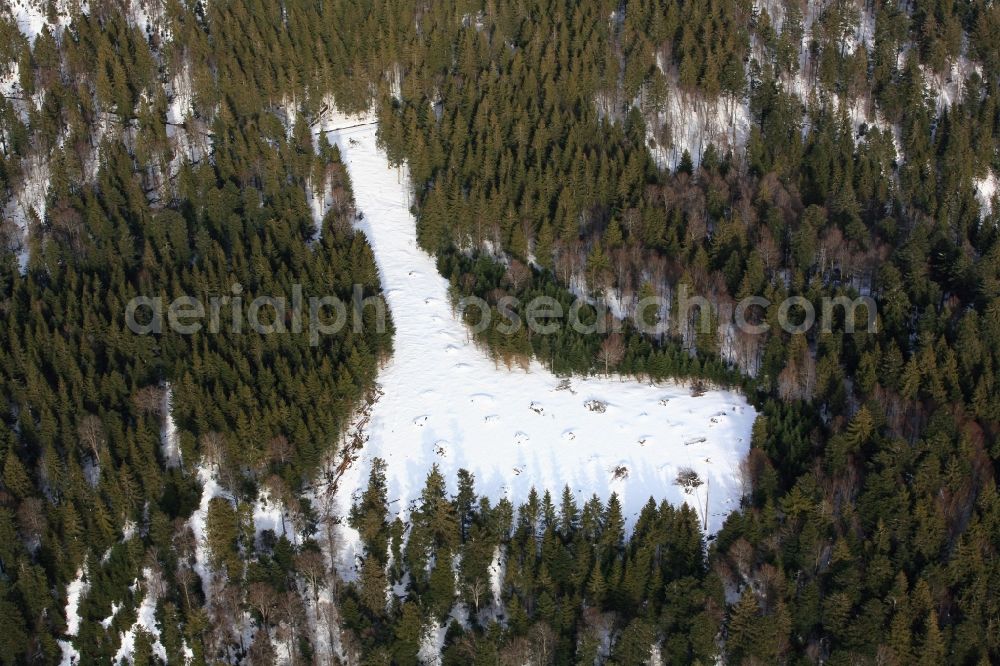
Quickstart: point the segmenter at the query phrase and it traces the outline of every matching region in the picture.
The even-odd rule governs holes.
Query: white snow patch
[[[211,599],[213,588],[214,578],[209,562],[209,551],[206,538],[206,523],[210,501],[214,498],[226,495],[215,476],[210,465],[204,463],[198,466],[197,474],[203,486],[202,496],[198,509],[194,512],[189,520],[189,525],[195,537],[195,560],[194,569],[201,579],[207,602]]]
[[[365,430],[368,440],[358,460],[345,471],[338,484],[337,503],[343,515],[351,504],[355,492],[365,486],[372,458],[379,457],[386,461],[389,498],[403,513],[422,488],[427,471],[436,461],[454,491],[456,470],[464,467],[475,475],[477,492],[494,500],[506,495],[516,504],[525,499],[530,488],[558,493],[567,484],[582,503],[594,493],[605,500],[615,490],[631,523],[650,496],[679,504],[687,500],[704,511],[705,497],[686,496],[674,482],[680,467],[692,467],[706,483],[709,533],[718,530],[725,515],[737,507],[742,490],[736,472],[747,451],[755,410],[735,391],[713,390],[694,398],[689,388],[678,383],[646,384],[623,378],[573,377],[571,391],[555,391],[562,381],[536,361],[525,371],[497,367],[471,339],[468,331],[452,310],[447,280],[438,274],[434,259],[416,246],[414,221],[408,210],[408,185],[404,170],[390,169],[377,147],[375,124],[334,130],[333,136],[349,169],[357,206],[365,214],[359,225],[372,245],[396,329],[394,356],[379,376],[385,393],[374,406]],[[342,561],[347,576],[358,549],[357,535],[345,527]],[[609,405],[604,413],[588,409],[585,404],[594,399]],[[449,443],[447,457],[438,456],[434,444],[443,440]],[[532,401],[545,404],[543,416],[530,411]],[[561,436],[569,429],[577,435],[570,445]],[[627,480],[615,473],[621,466],[627,467]],[[650,436],[656,443],[639,444]]]
[[[179,172],[181,166],[185,161],[197,163],[211,155],[212,139],[204,120],[195,117],[193,101],[194,97],[190,71],[186,65],[170,82],[166,118],[166,132],[171,148],[172,156],[167,175],[172,176]]]
[[[377,122],[377,114],[374,109],[358,113],[345,112],[339,108],[333,96],[327,96],[324,100],[324,107],[313,122],[314,127],[319,126],[315,131],[314,147],[318,149],[320,135],[326,133],[333,144],[333,133],[352,128],[373,125]]]
[[[162,38],[166,36],[164,28],[165,18],[165,2],[161,0],[130,0],[129,4],[128,15],[129,22],[134,26],[148,39],[156,34]]]
[[[85,560],[83,565],[78,571],[75,579],[67,585],[67,601],[65,609],[67,626],[65,635],[72,638],[78,634],[81,621],[79,614],[79,606],[82,599],[88,592],[91,585],[87,582],[88,568]],[[62,657],[60,662],[61,666],[72,666],[80,662],[80,654],[70,640],[61,639],[57,641],[60,648]]]
[[[318,512],[321,530],[315,536],[328,567],[326,576],[315,598],[313,589],[307,590],[303,584],[301,590],[306,600],[306,623],[316,658],[319,663],[333,663],[335,657],[341,663],[355,663],[360,657],[349,653],[342,640],[340,613],[332,592],[339,579],[337,569],[338,560],[336,539],[340,532],[339,520],[341,515],[336,509],[336,498],[333,488],[333,471],[329,469],[322,473],[313,486],[305,491],[304,496]],[[329,465],[335,464],[335,457],[331,455],[324,462]]]
[[[858,11],[858,21],[854,27],[854,31],[847,35],[844,40],[842,46],[842,52],[846,55],[853,55],[859,46],[863,46],[869,53],[874,49],[875,24],[875,15],[865,7],[857,7]]]
[[[89,10],[89,3],[85,0],[54,0],[51,4],[54,11],[54,21],[49,20],[49,0],[12,0],[4,5],[15,21],[20,31],[31,45],[47,25],[57,38],[75,11],[86,14]]]
[[[503,610],[502,593],[502,585],[505,574],[506,567],[506,563],[503,557],[501,548],[499,545],[495,547],[493,558],[489,567],[490,585],[493,601],[493,607],[498,615]]]
[[[259,537],[262,532],[270,530],[277,536],[285,536],[294,543],[296,536],[291,524],[285,516],[286,510],[284,504],[273,498],[268,493],[262,492],[253,504],[253,518],[256,536]]]
[[[6,63],[7,70],[5,74],[0,77],[0,95],[7,98],[14,97],[19,97],[21,93],[20,88],[20,75],[19,64],[16,60]]]
[[[997,189],[998,181],[995,173],[991,168],[986,177],[973,180],[977,200],[980,205],[982,214],[985,216],[994,210],[993,204],[997,194]]]
[[[85,562],[84,565],[78,570],[76,578],[67,585],[67,596],[66,613],[67,625],[66,634],[70,636],[76,636],[78,632],[81,620],[79,613],[79,605],[83,596],[85,596],[89,589],[89,584],[86,580],[87,574],[87,567]]]
[[[167,468],[180,466],[182,458],[176,425],[172,415],[172,388],[168,382],[163,393],[161,407],[163,422],[161,430],[161,452]]]
[[[320,128],[315,134],[314,148],[318,149],[320,134],[332,132],[342,129],[365,125],[376,122],[377,114],[372,110],[360,113],[349,113],[340,110],[333,96],[327,96],[324,100],[324,106],[313,123],[314,127],[319,124]],[[307,181],[307,189],[308,201],[316,229],[321,229],[323,219],[335,202],[332,189],[332,184],[327,177],[320,182]],[[389,79],[398,81],[399,73],[396,71],[395,77]]]
[[[163,583],[153,571],[147,567],[143,571],[145,594],[137,612],[136,622],[125,632],[121,633],[121,644],[118,651],[112,661],[113,664],[132,663],[135,646],[136,633],[140,627],[154,637],[152,648],[154,654],[166,663],[166,651],[160,640],[160,631],[156,621],[156,606]]]
[[[960,56],[950,63],[946,71],[939,74],[922,65],[920,67],[929,91],[934,97],[936,109],[938,113],[961,101],[965,91],[965,84],[968,77],[975,73],[982,77],[982,65],[969,60],[966,56]],[[915,57],[912,53],[909,57]]]
[[[402,79],[402,69],[398,63],[390,68],[385,74],[385,77],[388,83],[390,95],[396,100],[398,101],[402,99],[401,91]]]
[[[119,602],[112,602],[111,611],[110,615],[104,619],[100,621],[100,623],[104,629],[109,629],[111,625],[118,613],[122,609],[122,604]]]
[[[571,276],[567,288],[574,296],[592,305],[606,308],[608,313],[617,319],[623,321],[635,312],[639,299],[637,294],[633,294],[628,297],[623,296],[622,291],[614,287],[602,290],[595,289],[596,294],[592,294],[584,272],[578,272]],[[661,169],[666,163],[660,163]]]
[[[22,178],[21,185],[7,205],[3,215],[13,220],[18,229],[21,239],[18,257],[19,266],[22,273],[26,271],[29,258],[29,241],[30,229],[33,219],[44,220],[46,209],[50,170],[48,162],[40,157],[34,156],[22,161]]]
[[[714,144],[721,157],[730,149],[736,152],[746,144],[750,129],[750,115],[747,101],[727,95],[722,95],[712,100],[697,94],[685,94],[677,84],[676,78],[668,75],[668,80],[672,80],[668,92],[665,108],[657,113],[654,123],[647,123],[646,138],[653,156],[659,167],[674,170],[680,164],[684,151],[688,152],[695,167],[699,165],[702,155],[709,144]],[[657,137],[657,128],[665,126],[670,128],[670,145],[661,145]],[[657,64],[666,74],[669,70],[665,69],[658,54]]]
[[[26,0],[12,0],[8,8],[12,14],[20,31],[32,45],[47,23],[47,19],[43,3]]]
[[[334,204],[334,200],[331,185],[329,179],[325,179],[317,185],[310,179],[307,183],[308,202],[315,227],[319,230],[322,228],[322,223],[324,218]]]
[[[96,488],[99,482],[101,470],[99,463],[92,459],[86,459],[83,464],[82,469],[84,477],[87,482],[92,488]]]
[[[663,666],[662,651],[661,647],[659,643],[654,643],[650,649],[650,653],[649,666]]]
[[[79,653],[75,648],[70,641],[62,639],[57,641],[61,651],[62,657],[60,662],[60,666],[74,666],[79,663],[80,657]]]
[[[172,94],[169,100],[166,116],[168,123],[175,124],[183,123],[185,118],[193,114],[193,89],[189,69],[185,66],[181,73],[177,75],[171,83]]]
[[[446,635],[446,625],[442,623],[435,623],[425,627],[423,636],[422,636],[417,656],[418,660],[423,664],[430,666],[436,666],[442,663],[441,655]]]
[[[338,609],[328,588],[324,588],[320,593],[318,604],[314,604],[310,598],[305,605],[306,613],[306,621],[313,647],[320,663],[331,663],[333,655],[342,663],[351,663],[341,641],[340,634],[341,623]]]
[[[284,98],[279,104],[280,116],[286,131],[286,136],[290,138],[293,133],[296,120],[298,116],[298,101],[293,97],[291,98]]]

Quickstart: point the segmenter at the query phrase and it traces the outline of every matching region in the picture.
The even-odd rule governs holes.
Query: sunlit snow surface
[[[67,585],[67,601],[65,610],[66,618],[66,636],[77,636],[81,620],[79,613],[79,606],[82,599],[88,593],[90,585],[85,579],[87,575],[87,568],[85,563],[78,571],[75,579]],[[62,655],[61,666],[69,666],[79,661],[80,655],[70,640],[63,639],[58,641]]]
[[[372,245],[396,329],[393,357],[378,377],[384,394],[376,403],[365,431],[368,438],[357,463],[342,477],[338,492],[343,509],[366,483],[371,461],[376,456],[386,460],[390,498],[393,508],[404,511],[419,494],[430,466],[437,462],[454,490],[456,470],[464,467],[475,474],[477,492],[495,501],[506,495],[516,504],[526,498],[530,488],[553,491],[555,501],[566,483],[582,502],[593,493],[604,498],[617,491],[630,523],[649,497],[703,506],[708,495],[709,531],[717,531],[726,515],[737,506],[741,490],[737,472],[746,452],[755,411],[739,393],[713,390],[695,398],[688,387],[675,384],[652,385],[628,379],[573,377],[570,390],[557,390],[561,380],[535,362],[528,372],[497,367],[469,338],[466,328],[453,314],[445,279],[438,274],[434,260],[417,246],[414,220],[409,211],[405,172],[387,166],[386,158],[376,145],[376,126],[368,125],[329,132],[330,140],[337,143],[350,174],[357,207],[364,217],[358,224]],[[681,467],[692,467],[707,483],[696,494],[686,495],[674,482]],[[592,411],[585,403],[596,399],[608,404],[605,412]]]
[[[357,462],[341,479],[339,494],[344,508],[366,483],[372,457],[382,457],[388,465],[389,498],[394,508],[405,511],[418,496],[431,465],[437,462],[454,490],[456,470],[464,467],[475,474],[477,491],[495,501],[506,495],[516,504],[526,498],[531,487],[551,490],[556,501],[565,484],[583,501],[593,493],[604,498],[617,491],[630,522],[650,497],[704,506],[707,491],[709,532],[719,529],[726,514],[737,506],[741,490],[737,472],[748,448],[755,411],[739,393],[713,390],[695,398],[688,387],[675,384],[653,385],[630,380],[573,377],[570,390],[557,390],[561,380],[535,362],[528,371],[498,367],[470,341],[466,328],[453,313],[445,279],[438,274],[433,259],[417,246],[414,219],[410,213],[405,173],[387,166],[385,155],[377,148],[374,124],[330,132],[350,172],[356,203],[365,218],[358,223],[372,245],[396,330],[393,358],[378,376],[384,394],[376,403],[365,431],[369,438]],[[674,482],[681,467],[692,467],[707,482],[696,494],[686,495]],[[590,410],[585,403],[596,399],[608,404],[605,413]]]

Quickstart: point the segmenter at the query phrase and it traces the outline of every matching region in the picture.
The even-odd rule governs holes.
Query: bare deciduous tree
[[[519,291],[523,285],[530,281],[532,274],[530,269],[523,263],[515,259],[511,263],[506,272],[505,277],[506,281],[509,282],[515,291]]]
[[[729,548],[728,554],[730,559],[733,563],[742,579],[745,580],[749,577],[752,567],[754,555],[754,550],[751,544],[745,538],[741,537]]]
[[[303,551],[296,556],[295,561],[295,568],[311,588],[314,606],[318,611],[320,590],[325,583],[326,573],[327,569],[325,559],[321,553],[315,550],[309,549]]]
[[[675,485],[680,486],[683,490],[685,494],[694,494],[696,501],[696,509],[702,520],[703,529],[707,529],[708,509],[708,494],[706,485],[706,493],[704,502],[702,502],[699,491],[699,488],[705,484],[696,471],[689,467],[682,467],[678,471],[675,481]]]
[[[191,611],[190,588],[197,576],[193,570],[186,566],[179,566],[176,572],[175,577],[183,592],[186,610]]]
[[[749,497],[770,465],[766,455],[761,449],[755,447],[750,449],[746,457],[740,464],[738,475],[741,487],[742,497]]]
[[[337,607],[332,603],[325,601],[321,603],[319,618],[326,624],[330,646],[340,645],[341,651],[346,657],[346,663],[351,664],[360,663],[361,655],[361,649],[360,642],[355,634],[342,623]]]
[[[625,351],[624,342],[620,333],[612,333],[603,341],[596,359],[604,365],[606,375],[610,374],[610,368],[620,363],[624,356]]]
[[[282,477],[272,474],[264,482],[264,486],[271,501],[275,503],[282,509],[281,514],[281,523],[282,533],[287,533],[287,529],[285,521],[285,508],[291,506],[295,503],[295,498]]]
[[[230,491],[237,487],[241,477],[241,471],[228,460],[226,437],[218,432],[212,431],[203,434],[200,439],[202,457],[207,465],[215,465],[218,469],[218,478],[221,486]]]
[[[269,440],[267,447],[267,452],[268,458],[273,464],[283,465],[289,461],[292,453],[292,448],[287,438],[283,435],[277,435]]]
[[[206,647],[210,654],[224,654],[234,647],[244,651],[247,647],[243,640],[243,635],[236,625],[239,614],[232,611],[241,606],[241,584],[225,584],[215,592],[213,599],[208,608],[208,614],[210,622],[210,630],[206,638]]]
[[[293,590],[288,590],[278,600],[277,616],[279,624],[276,633],[277,638],[285,645],[287,650],[288,662],[291,666],[295,666],[298,642],[298,633],[299,627],[306,626],[306,614],[299,594]]]
[[[200,439],[201,453],[207,464],[221,464],[225,454],[225,443],[224,436],[218,432],[212,431],[203,434]]]
[[[30,497],[22,501],[17,511],[17,517],[18,525],[25,542],[30,543],[33,547],[40,543],[41,536],[46,532],[47,524],[43,501],[38,498]]]
[[[271,641],[269,633],[264,627],[259,627],[255,633],[249,650],[247,656],[247,663],[251,666],[270,666],[276,663],[276,656],[273,644]]]
[[[151,385],[138,389],[132,396],[133,403],[138,411],[142,414],[149,415],[156,415],[161,414],[163,406],[164,389],[155,385]]]
[[[789,351],[789,358],[785,367],[779,375],[778,380],[779,393],[783,399],[788,400],[802,399],[807,400],[812,398],[815,390],[816,376],[816,366],[815,359],[801,336],[793,336]]]
[[[487,586],[480,578],[476,578],[475,580],[466,584],[466,591],[473,603],[476,615],[478,614],[483,596],[485,595],[488,590]]]
[[[521,666],[525,664],[533,664],[531,642],[525,637],[519,636],[511,639],[507,643],[502,649],[499,655],[499,663],[503,666]]]
[[[87,448],[91,453],[95,463],[99,463],[101,455],[103,451],[105,442],[105,437],[103,424],[97,416],[89,414],[81,419],[77,429],[81,444]]]
[[[323,534],[325,538],[327,551],[332,558],[336,552],[336,531],[340,523],[340,518],[335,510],[333,486],[329,485],[325,494],[320,511],[320,518],[319,523],[322,527]],[[327,567],[328,580],[327,584],[336,591],[338,581],[337,571],[332,565]]]
[[[546,622],[538,622],[533,626],[529,632],[529,638],[532,648],[532,663],[542,665],[550,664],[554,661],[557,642],[557,636],[551,627]]]
[[[255,582],[250,584],[247,590],[247,596],[246,600],[248,605],[260,615],[260,627],[269,633],[270,629],[270,619],[277,606],[277,602],[278,596],[272,586],[263,582]]]

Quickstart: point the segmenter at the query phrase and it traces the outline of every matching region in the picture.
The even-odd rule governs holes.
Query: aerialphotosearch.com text
[[[137,296],[126,303],[125,324],[138,335],[161,334],[166,330],[183,335],[226,332],[259,334],[308,333],[310,345],[318,345],[322,336],[339,334],[349,327],[356,333],[364,330],[366,318],[378,333],[387,330],[387,305],[380,295],[365,295],[365,288],[359,284],[353,286],[350,297],[305,295],[301,284],[293,284],[289,295],[244,297],[242,284],[234,284],[228,292],[203,299],[184,295],[167,302],[163,296]],[[852,298],[845,296],[821,298],[818,313],[816,304],[802,296],[793,296],[778,302],[774,317],[764,317],[774,304],[766,297],[752,296],[722,306],[705,297],[689,294],[685,285],[681,285],[674,299],[652,296],[638,300],[630,310],[630,322],[641,332],[657,336],[670,332],[672,322],[683,322],[699,333],[728,322],[749,336],[767,333],[776,319],[779,329],[792,334],[806,333],[819,324],[821,332],[831,332],[836,321],[842,321],[844,333],[876,332],[877,312],[874,300],[866,296]],[[610,315],[607,304],[577,297],[568,308],[551,296],[537,296],[526,302],[506,294],[492,303],[477,296],[463,296],[455,304],[474,334],[492,328],[502,334],[516,335],[525,325],[533,334],[552,335],[567,326],[580,334],[603,334],[621,327],[622,321]]]

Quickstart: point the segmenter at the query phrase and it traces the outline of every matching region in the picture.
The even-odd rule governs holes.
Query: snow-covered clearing
[[[0,77],[0,96],[7,98],[17,98],[21,97],[20,82],[20,69],[18,61],[10,61],[1,65],[7,69]],[[4,150],[7,150],[7,131],[3,133]]]
[[[454,315],[445,279],[438,274],[433,258],[417,247],[414,220],[410,213],[406,170],[391,169],[376,144],[376,124],[356,124],[342,117],[319,126],[337,143],[351,176],[356,204],[365,217],[359,223],[373,248],[396,329],[394,356],[379,376],[384,394],[374,406],[364,433],[368,439],[358,461],[343,474],[337,492],[341,511],[346,511],[355,493],[364,487],[373,457],[386,460],[391,505],[405,513],[422,488],[428,469],[437,462],[454,490],[456,470],[463,467],[475,474],[477,491],[495,501],[505,495],[516,503],[523,501],[532,487],[558,494],[567,484],[581,502],[595,493],[604,499],[616,491],[631,522],[649,497],[708,508],[708,531],[714,532],[737,503],[742,492],[737,471],[747,451],[755,412],[738,393],[715,389],[695,398],[687,386],[672,383],[655,385],[619,378],[573,377],[568,387],[536,361],[527,371],[498,368],[471,340],[466,328]],[[675,483],[679,469],[692,467],[706,483],[688,496]],[[357,547],[354,535],[346,534],[344,559],[347,576]],[[592,409],[598,402],[607,409]]]

